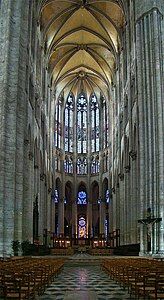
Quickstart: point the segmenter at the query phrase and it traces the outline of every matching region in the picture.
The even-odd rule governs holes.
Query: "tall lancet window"
[[[91,150],[92,152],[96,152],[99,151],[99,145],[100,129],[99,106],[97,99],[95,95],[92,95],[91,100]]]
[[[54,136],[55,140],[55,145],[57,148],[61,148],[61,145],[62,131],[61,117],[62,111],[62,103],[61,99],[59,99],[56,105],[55,114],[55,138]]]
[[[108,116],[107,118],[108,114],[106,101],[103,97],[103,109],[102,113],[103,129],[103,149],[107,148],[108,146],[108,137],[109,131]]]
[[[85,94],[80,94],[80,95],[77,101],[77,152],[80,153],[86,153],[87,151],[87,100],[84,95]]]
[[[65,127],[64,134],[64,143],[65,151],[72,152],[73,152],[73,117],[74,103],[73,96],[71,93],[68,97],[65,107],[64,118]]]

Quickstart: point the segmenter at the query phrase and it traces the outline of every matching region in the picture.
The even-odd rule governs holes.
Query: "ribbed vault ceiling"
[[[51,76],[53,84],[56,88],[57,96],[64,92],[66,97],[71,91],[75,96],[82,91],[90,95],[93,91],[98,94],[102,93],[107,97],[110,84],[112,80],[113,74],[117,64],[117,57],[121,43],[121,32],[125,22],[122,8],[119,6],[118,1],[87,0],[44,0],[42,4],[42,8],[40,14],[40,23],[43,36],[49,73]]]

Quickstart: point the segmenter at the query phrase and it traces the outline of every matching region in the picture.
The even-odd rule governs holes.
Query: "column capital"
[[[156,10],[162,14],[163,14],[164,10],[164,3],[163,1],[155,0],[148,0],[150,1],[144,0],[136,0],[135,3],[136,18],[136,22],[143,18],[144,18],[144,16],[149,14],[154,10]]]

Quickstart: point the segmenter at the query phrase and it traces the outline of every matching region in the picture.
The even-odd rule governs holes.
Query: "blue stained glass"
[[[78,195],[77,204],[87,204],[87,200],[86,196],[87,198],[86,192],[82,191],[78,192]]]
[[[55,189],[52,194],[52,196],[51,196],[54,202],[54,203],[58,203],[59,199],[59,196],[58,191],[59,190]]]
[[[106,203],[110,203],[110,191],[108,189],[106,192]]]
[[[108,229],[108,220],[106,218],[105,223],[105,236],[107,239]]]

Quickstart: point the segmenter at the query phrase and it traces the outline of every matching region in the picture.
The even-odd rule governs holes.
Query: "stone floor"
[[[43,299],[46,300],[109,300],[117,300],[136,299],[130,296],[127,291],[111,280],[107,274],[100,269],[100,264],[91,265],[88,263],[90,257],[88,256],[84,254],[82,255],[79,254],[72,257],[72,260],[82,261],[82,257],[84,263],[74,266],[68,261],[64,267],[62,271],[51,285],[47,288],[45,292],[42,296],[38,297],[39,300]],[[91,256],[90,260],[95,259]]]

